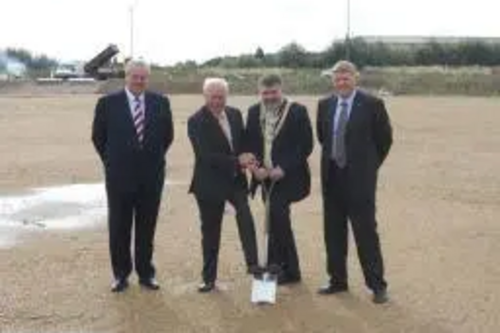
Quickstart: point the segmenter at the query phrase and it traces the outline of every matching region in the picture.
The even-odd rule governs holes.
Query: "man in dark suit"
[[[327,295],[348,291],[347,269],[346,265],[348,245],[348,220],[350,220],[357,247],[358,254],[367,286],[374,293],[373,302],[384,303],[388,300],[387,291],[387,283],[384,278],[384,268],[375,215],[377,177],[378,171],[388,154],[392,143],[392,130],[387,112],[383,101],[356,88],[357,72],[355,65],[346,61],[339,61],[332,70],[332,81],[337,94],[319,101],[317,119],[317,137],[322,146],[321,165],[321,173],[324,213],[324,232],[327,254],[327,270],[330,276],[329,284],[319,290],[320,294]]]
[[[259,165],[253,164],[252,192],[255,193],[257,187],[261,185],[268,190],[272,182],[275,184],[270,198],[270,229],[268,262],[270,266],[279,267],[278,283],[283,285],[302,281],[299,261],[290,216],[290,204],[304,200],[310,193],[310,171],[308,163],[308,158],[313,148],[313,137],[310,119],[306,108],[302,105],[284,97],[282,91],[282,81],[279,75],[270,75],[262,77],[259,84],[260,102],[249,108],[247,122],[247,150],[255,155]]]
[[[118,92],[100,98],[95,109],[92,133],[92,140],[104,167],[108,206],[109,242],[113,272],[115,280],[112,286],[112,292],[121,292],[128,288],[128,277],[132,271],[131,242],[132,227],[135,221],[135,269],[139,277],[140,285],[152,291],[160,288],[155,278],[155,268],[152,262],[154,236],[165,175],[165,156],[173,140],[173,123],[169,100],[158,94],[146,91],[149,74],[149,66],[141,61],[130,61],[126,67],[126,88]]]
[[[236,210],[236,219],[247,267],[248,273],[256,273],[258,269],[258,262],[254,221],[248,203],[248,186],[244,169],[255,160],[250,154],[244,153],[244,125],[241,112],[237,109],[225,105],[228,92],[228,84],[224,79],[216,78],[210,78],[205,81],[203,90],[206,101],[205,105],[188,119],[188,135],[193,147],[195,158],[195,163],[190,192],[194,194],[198,205],[201,221],[203,260],[204,261],[202,274],[203,282],[199,287],[199,292],[205,293],[213,290],[217,276],[218,256],[220,246],[221,228],[226,200],[230,202]]]

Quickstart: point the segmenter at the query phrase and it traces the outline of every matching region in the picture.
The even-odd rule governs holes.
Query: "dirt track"
[[[388,102],[397,140],[381,175],[378,212],[392,300],[389,305],[373,306],[364,287],[353,247],[351,252],[350,265],[352,292],[348,295],[326,298],[316,296],[315,289],[325,281],[319,189],[317,147],[311,162],[314,173],[314,194],[295,208],[295,228],[305,281],[297,287],[280,289],[278,306],[258,309],[249,303],[250,280],[245,276],[234,220],[230,217],[225,220],[220,272],[222,291],[211,295],[198,295],[195,290],[199,277],[200,262],[199,233],[194,202],[186,193],[186,186],[176,186],[166,191],[157,236],[156,261],[163,290],[155,294],[142,291],[135,285],[124,295],[112,295],[109,291],[110,274],[105,228],[75,233],[70,232],[41,234],[12,249],[0,250],[0,332],[330,332],[484,332],[495,333],[500,331],[500,224],[500,100],[471,98],[392,98]],[[96,96],[37,98],[0,97],[0,193],[9,193],[35,186],[100,181],[101,168],[89,143],[89,127]],[[186,137],[185,120],[202,100],[194,97],[176,96],[173,101],[176,125],[176,141],[169,157],[169,179],[187,182],[191,172],[191,151]],[[294,97],[309,106],[314,120],[315,97]],[[249,97],[232,99],[233,104],[245,107],[252,101]],[[259,205],[255,205],[255,215],[260,218],[262,212]]]

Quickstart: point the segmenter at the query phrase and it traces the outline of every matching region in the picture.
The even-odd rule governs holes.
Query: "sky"
[[[285,44],[294,41],[313,51],[323,50],[335,39],[346,35],[347,0],[123,0],[0,0],[0,48],[11,47],[22,47],[37,53],[44,53],[61,61],[88,60],[109,43],[117,44],[125,57],[131,55],[130,38],[130,8],[134,7],[134,57],[141,57],[149,61],[166,65],[187,60],[203,61],[219,55],[237,55],[243,53],[253,53],[258,46],[269,52],[276,51]],[[500,36],[500,22],[497,17],[500,10],[500,0],[351,0],[351,31],[354,36],[369,35],[480,36],[493,37]]]

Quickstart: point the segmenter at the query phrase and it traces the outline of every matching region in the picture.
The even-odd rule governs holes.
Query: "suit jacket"
[[[226,107],[225,112],[230,125],[233,150],[225,134],[218,121],[207,107],[204,106],[192,115],[188,121],[188,135],[192,145],[195,157],[195,162],[191,184],[189,191],[201,199],[215,201],[226,201],[234,190],[238,187],[248,191],[248,185],[246,177],[239,165],[238,156],[243,152],[244,142],[244,125],[241,113],[238,109],[230,107]]]
[[[273,165],[281,167],[285,173],[285,177],[276,184],[274,189],[291,202],[297,202],[307,197],[310,193],[311,181],[310,170],[308,162],[308,158],[312,152],[313,148],[313,137],[310,119],[306,107],[293,101],[288,112],[284,117],[282,126],[274,138],[271,154]],[[255,155],[259,161],[263,162],[264,138],[260,118],[260,103],[249,107],[247,118],[246,143],[247,150]],[[259,184],[255,178],[252,178],[251,190],[254,194]]]
[[[375,198],[377,172],[388,154],[392,143],[392,128],[383,100],[358,90],[354,99],[349,120],[347,125],[345,142],[346,146],[347,168],[348,179],[350,186],[351,195],[363,200]],[[337,104],[337,97],[332,96],[319,100],[317,118],[317,137],[322,147],[321,162],[321,176],[323,192],[325,193],[331,173],[329,169],[332,153],[334,120]]]
[[[154,185],[163,186],[165,163],[165,156],[173,140],[174,133],[172,115],[168,98],[152,92],[145,92],[145,123],[143,143],[139,143],[125,89],[117,92],[100,98],[96,105],[92,131],[92,141],[104,165],[106,182],[108,188],[120,191],[132,191],[137,190],[138,186],[145,185],[149,187]]]

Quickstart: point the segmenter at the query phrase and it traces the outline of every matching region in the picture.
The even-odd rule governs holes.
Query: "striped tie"
[[[138,97],[136,97],[134,103],[135,103],[133,113],[133,119],[139,143],[143,144],[142,143],[144,138],[144,124],[145,120],[144,109],[142,105],[141,99]]]

